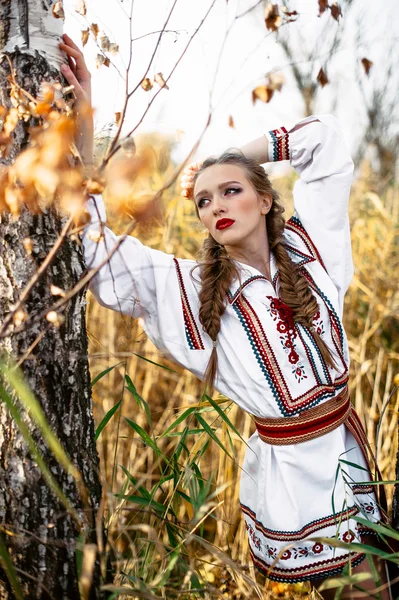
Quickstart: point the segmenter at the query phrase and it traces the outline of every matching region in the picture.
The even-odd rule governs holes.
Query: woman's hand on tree
[[[85,63],[83,53],[67,34],[64,34],[59,47],[67,56],[68,64],[64,63],[61,68],[62,73],[69,84],[74,86],[74,91],[76,98],[76,102],[75,107],[77,115],[77,122],[78,132],[76,141],[76,145],[84,164],[89,165],[93,164],[94,144],[94,128],[91,103],[91,75]]]

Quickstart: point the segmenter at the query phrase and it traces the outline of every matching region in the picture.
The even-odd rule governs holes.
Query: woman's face
[[[247,241],[251,245],[258,237],[261,244],[266,235],[265,216],[270,209],[272,200],[270,196],[260,197],[246,176],[245,170],[240,165],[226,164],[209,166],[197,178],[194,188],[194,200],[197,207],[199,218],[216,241],[225,246],[245,247]]]

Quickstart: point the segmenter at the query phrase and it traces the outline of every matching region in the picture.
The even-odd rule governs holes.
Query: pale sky
[[[168,90],[161,91],[137,132],[152,131],[170,134],[179,142],[174,155],[177,160],[182,159],[197,139],[206,122],[210,103],[213,108],[212,122],[197,152],[198,158],[217,153],[231,146],[238,146],[270,129],[286,124],[291,125],[303,117],[303,105],[275,35],[267,32],[264,22],[262,5],[240,18],[234,18],[257,4],[257,0],[216,0],[213,9],[171,78]],[[341,50],[335,57],[328,71],[330,83],[321,90],[316,113],[333,112],[341,122],[348,145],[352,150],[364,124],[364,112],[362,100],[353,84],[354,65],[364,56],[373,61],[372,76],[384,77],[388,50],[387,41],[397,35],[399,20],[396,15],[396,0],[383,0],[384,11],[372,0],[354,0],[355,8],[347,18],[348,31]],[[64,0],[66,15],[65,29],[80,45],[80,30],[95,22],[111,41],[119,44],[121,53],[111,58],[121,75],[113,66],[97,69],[95,65],[96,47],[92,39],[85,46],[85,55],[92,77],[96,127],[100,129],[114,121],[114,113],[121,110],[125,91],[125,66],[128,60],[129,44],[129,21],[126,15],[130,12],[131,0],[87,0],[88,15],[83,18],[74,11],[75,0]],[[171,19],[148,74],[151,80],[158,71],[167,77],[213,0],[177,0]],[[133,21],[133,38],[147,36],[134,42],[130,89],[141,81],[159,36],[151,32],[161,30],[174,0],[134,0]],[[315,78],[323,62],[324,39],[342,25],[337,24],[328,13],[318,18],[318,0],[293,0],[286,4],[290,10],[296,9],[300,14],[298,21],[284,26],[293,30],[299,28],[310,46],[319,43],[320,57],[313,66]],[[281,69],[287,80],[281,92],[276,92],[270,103],[252,105],[251,92],[256,85],[264,83],[266,73]],[[126,123],[125,133],[138,123],[149,100],[158,88],[156,83],[151,93],[139,89],[130,101]],[[356,31],[362,31],[364,41],[362,45],[354,45],[353,40]],[[338,89],[339,103],[333,107],[332,98]],[[228,127],[229,114],[234,118],[235,129]],[[365,78],[366,90],[371,84]],[[298,47],[298,61],[302,57]]]

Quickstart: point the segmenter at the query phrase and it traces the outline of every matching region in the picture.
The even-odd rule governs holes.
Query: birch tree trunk
[[[99,463],[94,437],[85,322],[85,296],[83,292],[71,299],[64,313],[65,323],[59,328],[52,326],[44,319],[16,334],[11,326],[6,337],[0,340],[0,351],[18,358],[23,356],[46,328],[45,334],[22,363],[25,379],[44,410],[47,420],[71,459],[81,473],[90,497],[89,509],[84,508],[74,480],[59,465],[37,430],[34,437],[47,466],[59,486],[75,508],[88,522],[88,541],[95,542],[95,518],[101,495],[99,476]],[[20,433],[4,404],[0,402],[0,534],[20,578],[25,598],[62,600],[79,598],[76,558],[76,543],[79,528],[48,487],[37,464],[32,458]],[[58,47],[64,23],[52,15],[53,0],[1,0],[0,8],[0,104],[10,108],[9,83],[10,66],[5,54],[11,61],[18,84],[36,98],[41,82],[58,80],[62,57]],[[51,209],[35,215],[24,209],[16,222],[5,212],[0,217],[0,328],[25,286],[52,248],[66,220]],[[65,290],[71,289],[83,273],[84,265],[79,245],[67,236],[47,271],[34,286],[24,306],[30,320],[41,314],[55,301],[49,289],[51,283]],[[28,142],[28,127],[38,123],[19,121],[10,153],[0,160],[3,164],[11,163]],[[15,598],[4,571],[0,569],[0,600]],[[99,572],[97,560],[89,598],[100,598]],[[27,254],[22,241],[29,237],[33,243],[32,255]]]

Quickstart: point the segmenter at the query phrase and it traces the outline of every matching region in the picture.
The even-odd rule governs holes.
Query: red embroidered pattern
[[[292,372],[299,383],[300,382],[307,378],[304,365],[296,351],[296,347],[294,341],[297,335],[292,309],[279,298],[274,298],[270,296],[266,296],[270,301],[270,307],[268,307],[268,311],[271,315],[274,321],[277,321],[277,329],[280,334],[280,340],[285,352],[288,354],[288,359],[292,367]]]
[[[320,314],[320,310],[315,313],[315,314],[313,318],[314,328],[315,332],[319,334],[320,336],[324,335],[325,331],[324,330],[324,326],[323,321]]]
[[[285,228],[297,234],[301,239],[311,254],[323,267],[326,270],[325,266],[321,257],[316,247],[303,226],[300,220],[296,216],[292,216],[286,223]]]
[[[323,578],[341,574],[342,570],[350,559],[353,568],[358,565],[365,557],[364,554],[352,552],[348,554],[330,559],[318,561],[302,567],[286,568],[280,568],[272,566],[274,559],[271,558],[270,564],[256,555],[250,544],[250,554],[256,568],[268,578],[272,580],[288,583],[300,582],[317,578]],[[318,553],[313,550],[314,555]],[[291,553],[291,550],[286,551]]]
[[[360,509],[355,505],[352,507],[341,512],[327,516],[323,518],[310,522],[301,529],[296,531],[278,531],[269,529],[263,526],[260,522],[256,520],[256,515],[252,510],[242,504],[241,503],[241,508],[244,514],[251,518],[255,525],[255,529],[267,538],[271,540],[282,542],[286,542],[301,541],[312,536],[315,532],[338,523],[342,523],[348,520],[353,516],[358,514]]]
[[[256,312],[244,294],[233,303],[233,307],[239,318],[246,332],[258,363],[270,387],[274,397],[281,411],[284,416],[295,414],[299,411],[313,406],[324,397],[334,394],[334,384],[317,384],[303,394],[293,397],[290,389],[283,375],[283,372],[276,355],[266,335],[261,322]]]
[[[186,336],[189,347],[193,350],[202,350],[205,348],[197,326],[190,306],[185,288],[181,271],[179,264],[176,258],[173,259],[175,264],[180,290],[181,300],[184,320]]]
[[[271,130],[269,132],[269,137],[272,143],[273,161],[289,160],[290,156],[289,139],[289,135],[285,127],[280,127],[282,128]]]

